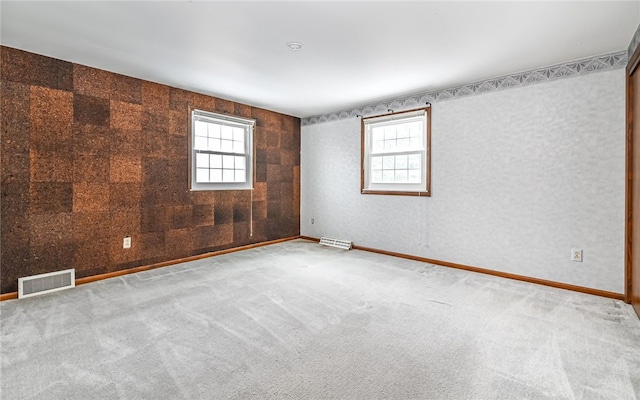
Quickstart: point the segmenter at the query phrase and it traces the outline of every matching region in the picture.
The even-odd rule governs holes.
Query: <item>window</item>
[[[362,169],[361,190],[362,194],[384,194],[430,196],[430,108],[394,113],[382,116],[362,118]]]
[[[198,110],[192,110],[191,123],[191,190],[232,190],[253,189],[253,129],[256,121]]]

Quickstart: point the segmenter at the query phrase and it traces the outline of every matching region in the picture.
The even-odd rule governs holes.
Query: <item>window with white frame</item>
[[[253,132],[255,121],[247,119],[193,109],[191,117],[191,190],[234,190],[253,189]]]
[[[362,118],[362,182],[361,192],[365,194],[388,194],[430,196],[430,108],[394,113],[382,116]]]

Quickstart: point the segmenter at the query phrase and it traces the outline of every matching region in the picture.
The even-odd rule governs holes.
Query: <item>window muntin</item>
[[[362,132],[363,148],[362,193],[373,194],[388,194],[429,195],[430,184],[429,179],[429,157],[430,153],[429,118],[429,109],[420,109],[377,117],[364,118],[362,122]]]
[[[255,122],[251,120],[198,110],[192,110],[191,161],[191,190],[218,190],[251,189],[253,185],[253,130]]]

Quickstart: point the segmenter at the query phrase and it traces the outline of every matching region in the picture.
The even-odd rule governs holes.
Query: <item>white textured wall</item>
[[[302,127],[301,192],[301,234],[314,237],[327,236],[351,240],[360,245],[620,293],[624,292],[625,77],[623,68],[528,86],[435,103],[432,110],[432,198],[360,195],[360,121],[356,117]],[[571,247],[584,249],[584,263],[570,262]]]

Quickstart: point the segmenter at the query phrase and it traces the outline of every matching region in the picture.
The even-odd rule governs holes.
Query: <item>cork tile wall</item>
[[[16,291],[18,277],[75,267],[77,277],[95,275],[299,234],[300,119],[273,112],[1,46],[1,140],[2,216],[0,287],[2,293]],[[189,187],[188,143],[190,107],[255,119],[255,186],[252,196],[250,191],[190,192]],[[122,249],[122,239],[131,235],[132,249]]]

